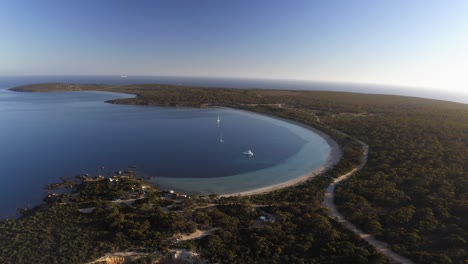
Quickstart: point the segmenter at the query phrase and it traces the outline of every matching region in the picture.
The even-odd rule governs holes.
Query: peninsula
[[[108,180],[102,179],[95,184],[75,185],[75,190],[94,193],[88,196],[79,192],[71,193],[70,197],[87,197],[92,200],[73,200],[66,196],[60,196],[59,202],[50,202],[17,220],[1,221],[2,259],[7,256],[13,261],[41,258],[46,262],[78,263],[103,257],[104,253],[136,251],[142,259],[156,252],[163,254],[182,248],[195,252],[210,262],[241,263],[268,261],[272,262],[385,263],[389,261],[368,244],[354,235],[337,219],[330,218],[322,204],[325,191],[333,179],[345,174],[362,164],[363,152],[362,141],[369,145],[368,161],[361,171],[336,187],[335,200],[339,212],[356,226],[388,244],[391,249],[417,263],[461,263],[466,257],[467,230],[466,225],[466,181],[467,139],[468,105],[449,102],[398,96],[332,92],[212,88],[154,84],[128,85],[123,86],[82,84],[37,84],[17,87],[11,90],[26,92],[103,91],[136,94],[135,98],[112,100],[108,103],[145,105],[202,107],[219,106],[238,108],[288,119],[316,128],[332,137],[342,149],[342,157],[336,165],[322,174],[298,185],[266,193],[243,197],[196,197],[182,201],[167,201],[165,194],[153,189],[139,198],[125,197],[129,188],[143,190],[144,182],[131,178],[133,183],[113,189]],[[47,237],[40,252],[29,247],[43,234]],[[124,203],[112,206],[112,199],[142,199],[136,205]],[[206,234],[198,239],[177,240],[177,232],[197,239],[196,232]],[[82,230],[93,229],[97,237]],[[146,215],[137,210],[159,213]],[[52,252],[51,248],[59,248],[61,253]]]

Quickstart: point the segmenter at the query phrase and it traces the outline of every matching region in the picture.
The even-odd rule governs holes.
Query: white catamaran
[[[243,152],[243,154],[248,156],[251,157],[255,154],[249,149],[248,151]]]

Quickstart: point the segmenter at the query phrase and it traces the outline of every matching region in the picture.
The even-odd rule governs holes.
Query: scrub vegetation
[[[148,105],[205,107],[225,106],[245,109],[291,119],[320,129],[335,139],[343,150],[343,157],[336,166],[324,174],[305,183],[266,194],[247,197],[210,198],[194,198],[185,200],[172,211],[161,210],[167,202],[155,189],[153,198],[147,197],[135,206],[109,205],[98,191],[82,203],[98,208],[89,214],[78,213],[79,206],[73,203],[56,203],[30,213],[17,220],[7,220],[0,223],[1,258],[16,263],[34,258],[46,263],[79,262],[98,257],[104,253],[122,250],[157,251],[163,254],[171,248],[182,247],[198,252],[210,262],[229,263],[387,263],[388,260],[332,219],[328,218],[321,205],[325,189],[333,178],[345,173],[361,162],[362,150],[356,139],[366,142],[370,147],[367,165],[359,173],[337,186],[336,202],[347,219],[391,246],[393,250],[419,263],[464,263],[468,258],[468,105],[409,97],[332,92],[223,89],[150,84],[119,86],[67,84],[41,84],[14,88],[19,91],[57,91],[98,90],[137,94],[136,98],[113,100],[109,103]],[[196,229],[207,230],[218,228],[212,234],[196,240],[182,241],[170,240],[178,233],[191,233]],[[271,216],[260,221],[259,216]]]

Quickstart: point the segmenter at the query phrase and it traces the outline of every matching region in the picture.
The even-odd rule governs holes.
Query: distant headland
[[[160,195],[146,197],[132,207],[124,204],[109,206],[101,199],[71,208],[60,201],[44,213],[27,214],[17,222],[10,220],[0,222],[2,247],[9,253],[1,256],[13,261],[43,258],[48,261],[76,263],[94,259],[108,252],[165,252],[182,248],[189,250],[212,262],[272,262],[389,263],[389,259],[406,263],[458,263],[466,259],[466,216],[466,190],[462,188],[466,182],[466,126],[468,118],[468,104],[401,96],[351,93],[347,92],[213,88],[158,84],[106,85],[53,83],[19,86],[11,90],[27,92],[90,91],[118,92],[137,95],[134,97],[107,101],[116,104],[199,107],[221,106],[242,109],[295,121],[321,130],[335,140],[342,150],[342,157],[336,165],[316,177],[297,185],[251,196],[219,197],[215,195],[195,205],[190,198],[179,204],[174,203],[168,213],[161,210],[169,203]],[[41,245],[60,249],[58,253],[45,250],[34,251],[32,246],[22,247],[17,241],[27,241],[26,245],[37,245],[38,238],[43,239],[45,233],[47,237]],[[168,238],[176,231],[186,235],[189,239],[171,242]],[[96,193],[109,191],[110,180],[91,190]],[[328,197],[334,197],[332,211],[340,214],[328,213],[329,199],[323,204],[326,188]],[[118,190],[110,196],[113,200],[122,196],[122,191]],[[48,224],[51,219],[64,230],[57,230]],[[77,210],[92,207],[97,208],[89,214]],[[361,240],[359,236],[365,237],[373,247]],[[95,230],[99,232],[85,233],[80,230]],[[62,234],[69,234],[71,239],[64,239]],[[21,231],[20,240],[14,235]],[[346,181],[338,182],[349,175]]]

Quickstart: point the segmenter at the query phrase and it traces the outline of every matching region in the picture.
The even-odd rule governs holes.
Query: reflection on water
[[[194,193],[221,193],[242,191],[284,181],[296,177],[321,166],[328,156],[329,147],[325,141],[314,133],[297,126],[271,118],[241,111],[226,109],[207,109],[165,108],[106,104],[102,101],[129,96],[121,94],[96,92],[52,93],[20,93],[0,90],[0,167],[2,183],[0,187],[0,217],[12,215],[16,208],[38,203],[43,193],[43,185],[57,181],[61,177],[73,176],[83,173],[110,175],[117,170],[127,170],[129,165],[136,166],[139,176],[154,176],[155,183],[164,187],[178,189]],[[251,148],[255,155],[250,158],[241,153]],[[218,126],[216,119],[219,114],[221,121]]]

